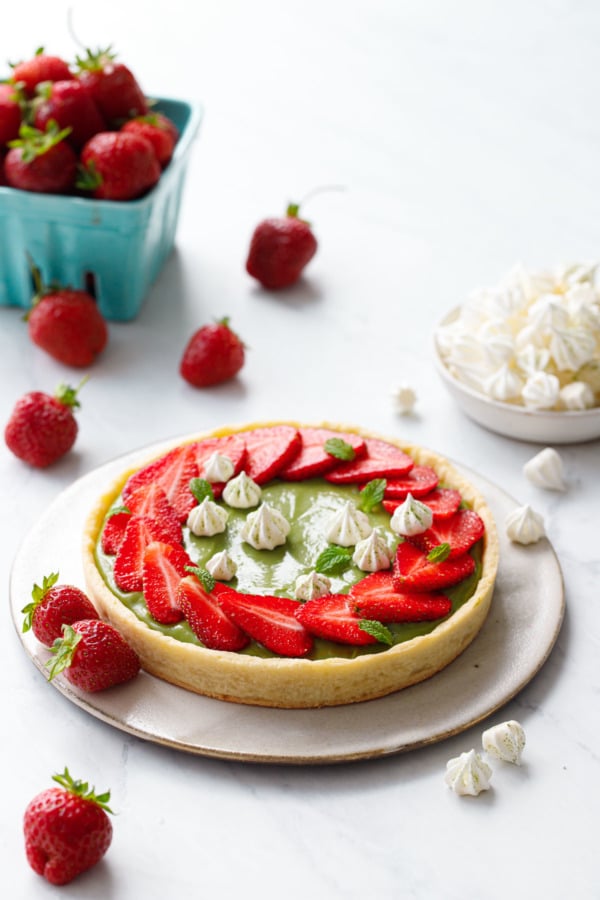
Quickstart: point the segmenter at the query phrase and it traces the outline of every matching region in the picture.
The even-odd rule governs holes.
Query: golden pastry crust
[[[95,550],[107,511],[115,501],[131,472],[125,472],[98,501],[88,518],[84,531],[83,560],[87,588],[101,616],[115,626],[136,650],[146,671],[171,683],[210,697],[247,704],[280,708],[309,708],[342,705],[381,697],[429,678],[447,666],[471,643],[484,623],[490,607],[498,564],[498,539],[493,517],[483,497],[446,459],[431,451],[353,426],[325,423],[307,425],[286,421],[282,422],[262,422],[191,436],[185,443],[273,425],[288,424],[297,427],[322,427],[387,441],[410,455],[418,465],[428,465],[434,468],[445,485],[459,490],[463,498],[483,519],[485,526],[481,576],[474,593],[455,613],[429,633],[399,644],[379,653],[348,658],[307,659],[265,658],[209,649],[180,641],[149,628],[108,589],[96,565]]]

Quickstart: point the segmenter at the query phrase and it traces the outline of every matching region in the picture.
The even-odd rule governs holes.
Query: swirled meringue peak
[[[505,522],[507,535],[512,542],[526,545],[535,543],[545,536],[545,530],[543,518],[528,505],[524,505],[513,510],[507,517]]]
[[[372,528],[367,515],[358,509],[352,501],[348,500],[335,514],[329,525],[326,535],[328,541],[344,547],[355,546],[358,542],[371,534]]]
[[[476,796],[481,792],[489,789],[493,770],[475,750],[471,750],[460,754],[460,756],[449,760],[446,765],[445,782],[456,794]]]
[[[257,506],[260,501],[262,491],[259,485],[243,471],[226,483],[222,496],[224,501],[233,508],[242,509],[251,508]]]
[[[384,537],[375,528],[368,537],[360,541],[356,545],[352,560],[361,571],[374,572],[390,568],[392,560],[392,553]]]
[[[235,575],[237,571],[237,565],[225,549],[217,553],[208,560],[205,567],[214,578],[219,581],[230,581]]]
[[[482,745],[485,752],[499,760],[520,765],[522,753],[526,743],[525,732],[521,725],[515,719],[498,724],[484,731],[482,737]]]
[[[280,511],[271,505],[263,502],[257,510],[249,514],[240,532],[242,539],[256,550],[271,550],[285,543],[291,527],[290,524]]]
[[[580,381],[574,381],[562,387],[559,393],[560,403],[563,408],[570,410],[582,410],[590,408],[594,406],[595,402],[594,394],[591,388],[586,382]]]
[[[302,601],[306,601],[314,599],[330,593],[331,585],[331,581],[327,576],[314,571],[298,576],[295,583],[295,590],[294,594],[295,598]]]
[[[395,408],[400,415],[409,415],[413,410],[417,399],[417,395],[414,389],[408,383],[401,383],[395,392],[393,396]]]
[[[206,496],[200,504],[193,508],[188,515],[187,524],[194,535],[207,537],[224,532],[225,530],[228,517],[228,512]]]
[[[404,536],[410,536],[423,533],[432,526],[433,518],[432,510],[425,504],[414,498],[410,492],[403,503],[398,506],[394,512],[390,521],[390,528],[397,534]]]
[[[524,464],[523,470],[526,477],[536,486],[549,490],[564,491],[566,488],[563,472],[563,464],[562,459],[555,449],[548,447],[541,451]]]
[[[234,465],[230,458],[215,451],[211,455],[206,461],[204,468],[204,478],[211,483],[220,483],[229,481],[234,472]]]

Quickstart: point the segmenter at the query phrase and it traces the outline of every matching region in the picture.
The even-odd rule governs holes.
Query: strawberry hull
[[[193,142],[199,130],[202,118],[202,108],[177,99],[159,98],[155,108],[174,122],[180,133],[172,160],[163,172],[157,185],[147,194],[138,200],[123,202],[91,199],[82,197],[42,195],[0,186],[0,266],[4,274],[0,286],[0,306],[30,307],[31,277],[28,256],[40,270],[43,283],[57,282],[93,292],[103,317],[115,321],[127,321],[136,317],[146,295],[173,249],[186,174]]]

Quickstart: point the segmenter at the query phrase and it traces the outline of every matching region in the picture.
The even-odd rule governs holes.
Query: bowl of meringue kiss
[[[575,443],[597,439],[600,435],[600,282],[597,265],[573,264],[550,271],[529,271],[518,265],[497,286],[477,290],[460,306],[455,307],[438,324],[434,332],[434,355],[437,371],[449,392],[465,414],[488,429],[512,438],[539,443]]]

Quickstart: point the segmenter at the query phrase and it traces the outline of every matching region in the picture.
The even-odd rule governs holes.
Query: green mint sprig
[[[350,549],[336,545],[332,545],[323,550],[315,562],[315,569],[319,574],[334,575],[340,575],[348,569],[351,563],[352,553]]]
[[[347,461],[352,461],[355,457],[355,452],[352,446],[342,439],[340,438],[330,438],[325,442],[324,447],[325,451],[330,455],[340,460]]]
[[[358,503],[358,508],[366,513],[371,512],[384,498],[385,490],[387,486],[387,480],[384,478],[376,478],[367,483],[360,493],[360,497]]]

